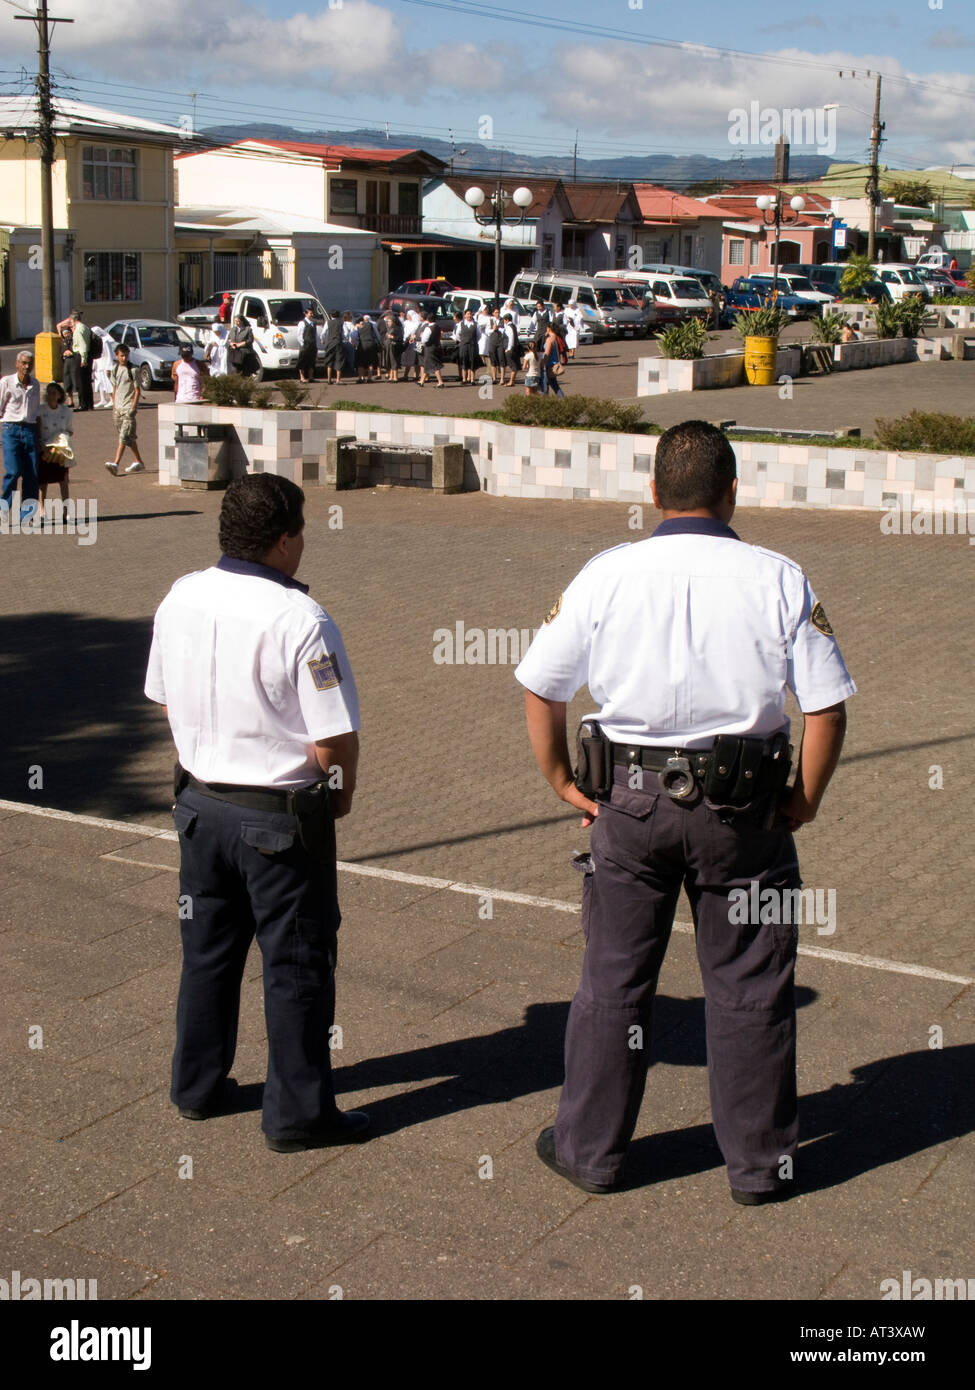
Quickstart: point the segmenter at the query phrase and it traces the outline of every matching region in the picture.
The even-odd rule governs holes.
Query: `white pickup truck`
[[[296,368],[300,344],[299,333],[306,309],[311,306],[316,324],[319,329],[327,317],[324,308],[315,296],[304,293],[280,290],[245,290],[237,291],[232,301],[231,318],[242,315],[253,330],[255,352],[259,366],[254,374],[259,379],[267,372],[283,371]],[[196,326],[202,342],[206,341],[208,330],[201,326]],[[323,354],[319,349],[318,358],[322,360]]]

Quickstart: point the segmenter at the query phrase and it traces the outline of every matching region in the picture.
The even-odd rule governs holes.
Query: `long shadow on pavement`
[[[852,1069],[851,1081],[800,1097],[799,1185],[804,1192],[829,1188],[975,1130],[975,1044],[939,1050],[928,1049],[877,1059]],[[446,1079],[422,1089],[366,1102],[377,1133],[387,1133],[490,1102],[512,1100],[559,1086],[563,1078],[562,1049],[568,1003],[554,1002],[529,1005],[523,1024],[490,1034],[456,1040],[340,1068],[335,1075],[338,1094],[438,1077]],[[638,1187],[702,1172],[724,1164],[709,1123],[653,1134],[635,1141],[629,1152],[627,1187]],[[705,1066],[703,1000],[657,997],[652,1065]],[[799,988],[796,1001],[801,1007],[815,1000],[815,991]],[[655,1081],[652,1070],[647,1084],[651,1103]]]
[[[56,806],[61,810],[86,811],[110,799],[116,816],[139,814],[158,801],[159,789],[140,786],[135,769],[146,750],[159,741],[161,714],[143,694],[152,627],[151,620],[107,619],[69,611],[26,614],[0,617],[0,726],[3,730],[3,756],[0,765],[0,798]]]

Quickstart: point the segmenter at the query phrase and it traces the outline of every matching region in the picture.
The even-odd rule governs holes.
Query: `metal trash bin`
[[[229,427],[221,424],[207,423],[177,423],[175,430],[175,447],[178,476],[181,488],[213,490],[226,487],[231,479]]]

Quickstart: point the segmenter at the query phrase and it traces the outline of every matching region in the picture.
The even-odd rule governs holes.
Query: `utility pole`
[[[573,148],[573,172],[572,179],[573,185],[577,180],[577,162],[578,140],[578,130],[576,130],[576,137]]]
[[[45,359],[36,363],[39,376],[42,365],[49,370],[44,379],[55,379],[53,367],[53,347],[43,342],[44,335],[55,336],[55,284],[52,173],[55,160],[54,114],[51,98],[49,62],[50,50],[50,27],[59,23],[74,23],[73,19],[54,18],[48,15],[48,0],[38,0],[38,8],[34,15],[16,15],[15,19],[31,21],[38,31],[38,72],[36,82],[38,114],[38,140],[40,155],[41,201],[42,333],[36,342],[36,351]],[[50,348],[51,361],[47,361],[46,346]]]
[[[881,90],[882,80],[878,73],[876,80],[875,99],[871,137],[871,165],[867,191],[869,203],[868,256],[873,263],[876,253],[876,233],[877,209],[881,201],[879,183],[879,152],[884,125],[880,120]]]

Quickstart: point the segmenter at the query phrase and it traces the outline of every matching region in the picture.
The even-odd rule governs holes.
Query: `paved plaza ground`
[[[341,925],[337,1017],[345,1045],[334,1055],[341,1105],[368,1108],[378,1136],[365,1146],[289,1156],[268,1153],[258,1130],[265,1047],[259,957],[248,962],[237,1065],[241,1110],[201,1125],[179,1120],[167,1097],[179,955],[169,791],[173,754],[165,717],[141,695],[153,611],[176,576],[214,562],[220,495],[159,489],[152,474],[115,480],[105,474],[111,420],[101,413],[78,417],[73,492],[98,501],[97,543],[80,546],[74,536],[4,536],[0,709],[3,730],[0,955],[5,983],[1,1273],[95,1279],[104,1299],[372,1298],[571,1299],[679,1298],[877,1300],[885,1277],[971,1277],[975,947],[971,938],[972,551],[967,538],[882,536],[877,514],[740,509],[735,524],[743,538],[790,554],[807,568],[857,682],[845,754],[820,818],[798,838],[805,885],[835,893],[835,932],[800,931],[801,1196],[777,1208],[734,1207],[709,1124],[701,991],[685,904],[661,978],[652,1066],[625,1193],[596,1198],[561,1182],[535,1159],[534,1137],[553,1115],[561,1076],[561,1034],[581,962],[577,877],[568,861],[588,838],[533,768],[511,665],[453,666],[433,662],[436,628],[536,628],[572,575],[598,550],[631,538],[625,506],[387,490],[308,495],[304,581],[340,623],[361,694],[364,748],[355,811],[339,825]],[[971,363],[892,368],[811,382],[840,425],[909,407],[893,376],[970,398]],[[661,423],[693,414],[762,423],[723,394],[651,403]],[[444,410],[468,393],[364,386],[365,399],[406,392]],[[155,468],[154,409],[140,412],[147,462]],[[569,384],[617,370],[605,361],[576,371]],[[43,807],[112,824],[34,814]],[[338,499],[342,529],[327,524]]]

